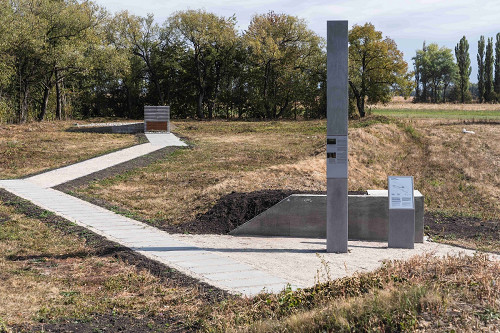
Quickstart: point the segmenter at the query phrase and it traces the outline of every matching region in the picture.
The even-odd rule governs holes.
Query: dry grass
[[[437,258],[428,255],[414,257],[407,261],[399,261],[387,262],[384,267],[372,273],[361,274],[317,285],[313,288],[294,292],[286,291],[278,295],[264,295],[238,303],[225,303],[212,309],[211,313],[202,320],[207,331],[267,332],[343,332],[448,331],[452,330],[468,332],[477,331],[493,331],[500,326],[500,262],[490,261],[486,256]]]
[[[45,170],[70,164],[96,156],[104,153],[136,144],[137,140],[134,135],[112,134],[80,133],[66,131],[74,122],[67,121],[63,122],[53,122],[30,123],[21,125],[0,125],[0,179],[11,178],[17,178]]]
[[[451,122],[436,121],[414,122],[415,128],[425,137],[424,164],[420,166],[422,176],[417,179],[417,183],[422,191],[429,194],[427,201],[428,207],[432,209],[475,215],[485,218],[500,219],[500,125],[490,124],[467,124],[467,129],[475,132],[476,134],[462,134],[463,124],[458,125]]]
[[[111,256],[100,256],[96,254],[96,249],[82,238],[53,229],[36,219],[15,212],[12,207],[0,204],[0,296],[0,331],[2,331],[2,322],[8,326],[26,323],[46,322],[63,318],[75,318],[80,319],[91,318],[97,314],[106,314],[124,315],[140,318],[155,315],[164,315],[171,318],[182,318],[187,322],[192,313],[205,303],[196,287],[182,287],[171,281],[162,281],[148,272],[125,263]]]

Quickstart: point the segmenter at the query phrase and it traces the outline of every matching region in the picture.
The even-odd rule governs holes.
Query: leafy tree
[[[411,59],[414,61],[415,85],[416,83],[415,92],[416,92],[414,100],[416,102],[428,102],[430,87],[430,79],[429,75],[430,67],[430,56],[428,52],[428,47],[424,40],[422,50],[416,50],[416,56]]]
[[[494,74],[494,93],[495,91],[496,95],[497,102],[500,98],[500,33],[497,33],[496,38],[495,49],[495,53]]]
[[[477,56],[478,68],[478,72],[477,76],[478,80],[478,85],[479,103],[482,103],[483,101],[485,89],[485,68],[484,64],[485,46],[485,41],[484,36],[481,36],[478,42],[478,52]]]
[[[224,18],[202,10],[187,10],[175,14],[170,20],[170,26],[181,35],[184,40],[189,47],[188,56],[191,58],[195,68],[195,73],[198,101],[197,113],[196,114],[199,119],[204,118],[204,106],[207,97],[211,89],[216,99],[217,98],[220,81],[220,74],[222,69],[228,62],[227,55],[232,53],[230,50],[235,47],[237,34],[235,28],[235,17]],[[209,112],[209,118],[213,114]]]
[[[464,35],[455,48],[455,55],[457,63],[459,76],[457,82],[460,98],[461,103],[465,103],[469,85],[469,79],[472,69],[470,63],[469,49],[469,45],[467,40]]]
[[[446,99],[446,90],[450,84],[454,79],[456,75],[456,66],[453,60],[452,50],[445,47],[440,47],[435,43],[429,45],[427,49],[428,63],[428,67],[426,70],[430,83],[431,89],[431,101],[436,104],[439,100],[440,91],[442,88],[442,99],[444,103]]]
[[[398,91],[407,97],[413,89],[413,83],[411,79],[412,73],[407,72],[408,67],[406,62],[404,61],[402,52],[398,50],[395,42],[389,38],[383,38],[381,31],[376,31],[374,26],[370,23],[367,23],[363,26],[355,25],[349,33],[349,84],[355,98],[358,111],[361,117],[365,117],[365,101],[367,97],[369,103],[388,102],[390,99],[394,90]]]
[[[293,16],[271,12],[266,14],[255,15],[243,37],[249,54],[251,102],[256,117],[277,118],[289,115],[295,107],[293,101],[303,99],[305,91],[312,92],[313,96],[318,96],[318,88],[321,77],[320,72],[325,70],[326,57],[322,51],[323,45],[321,38],[308,28],[305,21]]]
[[[493,72],[494,61],[493,46],[493,39],[489,37],[487,41],[486,52],[484,70],[484,82],[485,80],[484,87],[485,91],[484,92],[484,99],[486,102],[490,102],[494,100],[493,79],[494,81]]]

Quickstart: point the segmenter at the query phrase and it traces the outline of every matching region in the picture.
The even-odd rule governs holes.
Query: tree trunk
[[[56,80],[55,84],[56,90],[56,118],[57,120],[61,120],[62,119],[61,114],[62,113],[61,92],[60,82],[59,81],[57,71],[56,73]]]
[[[350,81],[349,80],[349,84],[354,95],[356,99],[356,102],[357,108],[361,118],[365,117],[367,115],[366,114],[364,110],[364,97],[363,95],[359,93],[354,84]]]
[[[203,105],[204,93],[202,89],[200,88],[199,96],[198,99],[197,116],[199,119],[203,119],[204,118],[203,111]]]
[[[19,122],[20,123],[25,123],[27,120],[28,109],[29,93],[28,84],[26,81],[23,85],[23,91],[21,103],[20,107]]]
[[[448,85],[445,84],[443,87],[443,103],[446,103],[446,90]]]
[[[50,93],[50,87],[46,86],[44,88],[43,100],[42,100],[40,113],[38,117],[39,122],[40,121],[43,121],[45,117]]]
[[[67,107],[67,101],[65,93],[65,89],[64,78],[61,78],[60,90],[61,98],[61,115],[64,120],[66,120],[68,119],[68,115],[66,105]]]
[[[213,111],[214,103],[212,103],[210,102],[208,106],[208,118],[210,121],[213,117]]]
[[[264,91],[263,89],[264,106],[266,115],[266,119],[271,117],[271,112],[269,103],[268,98],[269,93],[268,92],[269,88],[268,79],[269,81],[270,71],[270,62],[266,63],[264,79]]]

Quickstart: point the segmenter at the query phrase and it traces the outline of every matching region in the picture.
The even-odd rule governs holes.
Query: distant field
[[[433,118],[477,120],[500,120],[500,104],[483,104],[475,103],[467,104],[445,103],[439,103],[435,104],[429,103],[413,103],[411,99],[407,99],[397,96],[389,103],[384,105],[380,104],[371,106],[371,110],[373,114],[378,115],[409,118]]]
[[[436,109],[397,109],[389,108],[385,109],[375,108],[371,112],[376,115],[380,115],[396,117],[417,118],[436,118],[478,120],[500,120],[500,110],[480,110]]]

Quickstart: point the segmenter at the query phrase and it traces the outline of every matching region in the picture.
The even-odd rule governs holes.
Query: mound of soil
[[[500,239],[500,221],[484,221],[475,217],[452,216],[436,213],[426,212],[424,216],[424,223],[426,234],[432,237],[447,238],[451,236],[468,240],[489,239],[496,240]]]
[[[287,197],[298,192],[289,190],[264,190],[246,193],[241,193],[233,192],[223,197],[207,212],[203,214],[199,214],[195,219],[181,226],[183,232],[187,232],[197,234],[226,234],[240,225],[263,212]]]

